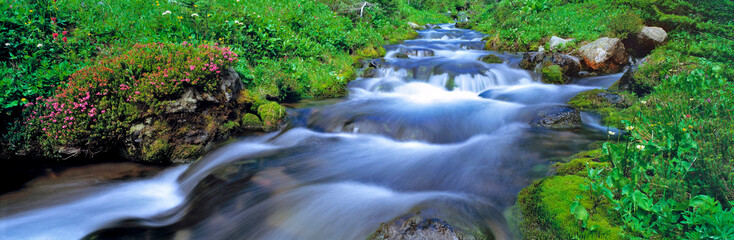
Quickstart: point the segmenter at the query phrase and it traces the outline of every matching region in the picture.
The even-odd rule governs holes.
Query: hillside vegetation
[[[638,101],[625,108],[606,107],[603,111],[613,111],[614,119],[604,119],[611,124],[623,127],[627,134],[620,136],[610,131],[609,140],[591,154],[580,154],[556,166],[557,175],[543,179],[521,192],[518,202],[524,218],[522,229],[527,239],[607,239],[611,238],[672,239],[734,239],[734,151],[733,86],[734,72],[734,1],[647,0],[643,1],[551,0],[506,0],[479,8],[470,27],[491,34],[487,45],[498,50],[531,51],[546,45],[551,36],[576,39],[558,51],[573,54],[581,45],[601,37],[631,38],[643,25],[663,27],[670,35],[666,44],[657,48],[642,60],[639,70],[624,83],[618,83],[609,90],[628,92],[637,96]],[[557,183],[570,180],[573,186]],[[581,97],[577,97],[572,104],[582,102]],[[552,197],[556,200],[543,200]]]

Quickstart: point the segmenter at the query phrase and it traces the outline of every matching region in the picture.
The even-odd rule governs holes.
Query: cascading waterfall
[[[244,139],[219,148],[192,165],[173,168],[155,178],[89,189],[90,193],[74,201],[0,216],[0,238],[19,239],[76,239],[84,237],[103,239],[365,239],[383,223],[405,214],[418,211],[445,220],[458,228],[481,231],[498,239],[516,238],[505,218],[521,189],[546,173],[546,165],[555,159],[569,155],[591,142],[604,139],[603,129],[595,122],[582,129],[550,130],[529,127],[528,123],[538,109],[566,103],[570,98],[583,91],[609,86],[619,75],[582,79],[571,85],[551,85],[540,83],[535,74],[517,68],[518,55],[482,51],[482,34],[445,24],[436,29],[419,31],[420,38],[388,47],[388,53],[375,78],[362,78],[351,82],[348,98],[293,109],[287,127],[279,132]],[[499,55],[506,63],[486,64],[477,59],[490,53]],[[403,52],[410,52],[409,58],[396,58]],[[597,121],[588,114],[583,119]]]

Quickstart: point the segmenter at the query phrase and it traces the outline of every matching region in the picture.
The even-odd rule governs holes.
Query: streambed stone
[[[382,223],[378,229],[368,237],[368,240],[411,240],[434,239],[440,240],[445,239],[457,240],[460,239],[464,240],[483,239],[479,234],[473,234],[453,227],[443,220],[436,218],[426,218],[413,214],[409,214],[387,223]]]
[[[612,38],[604,37],[583,46],[579,49],[580,55],[587,70],[605,73],[612,73],[620,71],[627,61],[627,53],[625,52],[625,48],[622,42],[619,38]]]
[[[582,126],[582,122],[579,111],[573,108],[566,106],[554,106],[544,109],[543,109],[536,113],[536,117],[530,121],[530,126],[535,127],[540,127],[552,129],[577,128]]]

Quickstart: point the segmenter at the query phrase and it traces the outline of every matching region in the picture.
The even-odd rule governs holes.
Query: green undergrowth
[[[473,28],[491,35],[487,39],[487,49],[514,51],[534,51],[545,44],[552,36],[577,39],[573,44],[592,41],[600,37],[611,37],[626,38],[628,34],[638,31],[643,22],[640,16],[640,11],[631,8],[626,4],[621,4],[614,1],[593,0],[579,1],[551,0],[504,0],[475,9]]]
[[[620,236],[625,239],[734,239],[734,164],[732,160],[734,139],[734,87],[732,82],[734,78],[734,50],[732,12],[721,9],[734,6],[733,1],[649,0],[645,1],[609,1],[611,10],[623,8],[633,14],[631,21],[638,17],[648,26],[662,26],[669,34],[667,43],[654,50],[645,59],[631,78],[615,84],[610,91],[594,90],[582,93],[570,101],[571,105],[581,110],[596,111],[606,118],[604,123],[628,131],[624,136],[609,134],[607,143],[595,150],[601,154],[593,157],[577,157],[567,163],[560,163],[554,166],[556,176],[545,178],[523,191],[518,202],[530,220],[529,225],[547,222],[568,226],[568,222],[552,218],[543,207],[528,207],[528,199],[540,200],[545,196],[557,193],[568,193],[569,186],[545,183],[572,175],[583,179],[580,197],[560,205],[546,204],[573,216],[581,225],[581,231],[568,235],[548,224],[541,228],[523,228],[527,239],[553,238],[536,229],[551,229],[553,236],[588,239],[598,230],[591,215],[602,206],[607,209],[610,225],[620,229]],[[540,8],[533,14],[555,14],[556,4],[548,0],[549,8]],[[608,99],[599,97],[609,93],[619,94],[623,104],[611,104]],[[529,37],[540,44],[554,31],[548,31],[539,37]],[[511,42],[523,33],[506,39]],[[586,1],[578,4],[591,4],[595,1]],[[531,29],[535,26],[523,26],[522,29]],[[507,30],[494,30],[497,34]],[[611,32],[599,32],[600,36]],[[538,24],[528,20],[529,25]]]
[[[76,138],[73,144],[102,146],[112,143],[126,124],[142,115],[159,112],[163,99],[181,93],[177,90],[161,93],[128,85],[131,76],[139,77],[140,73],[162,75],[164,71],[152,70],[156,63],[143,62],[136,66],[120,65],[109,72],[101,72],[110,83],[106,87],[94,81],[93,72],[100,69],[100,61],[130,56],[129,49],[154,44],[165,46],[191,45],[224,47],[238,56],[238,61],[219,68],[233,67],[247,88],[240,95],[239,103],[247,105],[251,113],[257,113],[260,106],[276,102],[294,102],[302,99],[340,97],[346,94],[346,84],[355,78],[360,60],[384,56],[385,51],[382,45],[416,37],[417,33],[407,25],[408,20],[420,24],[452,21],[446,11],[456,12],[480,1],[375,1],[363,6],[363,2],[348,0],[222,0],[149,1],[145,0],[117,1],[76,0],[0,0],[0,8],[4,13],[0,18],[0,126],[3,131],[3,145],[19,146],[17,141],[31,141],[34,135],[26,131],[43,132],[43,138],[34,140],[47,149],[70,143]],[[108,95],[98,100],[91,91],[98,112],[104,110],[109,119],[102,120],[86,119],[82,113],[74,117],[74,126],[57,122],[37,124],[40,111],[39,101],[45,104],[74,102],[73,95],[85,89],[113,91],[121,83],[141,94],[130,99]],[[223,129],[247,128],[254,131],[257,122],[261,122],[261,129],[274,130],[277,122],[268,116],[249,116],[242,119],[231,119],[224,123]],[[199,76],[199,82],[190,76],[186,84],[198,84],[215,79],[211,76]],[[178,58],[196,57],[196,53],[182,53]],[[16,126],[30,123],[24,131]],[[120,99],[124,100],[118,104],[107,104]],[[157,55],[165,56],[168,52],[163,51]],[[172,66],[180,72],[182,66]],[[104,117],[96,112],[94,118]],[[91,77],[77,77],[84,74]]]

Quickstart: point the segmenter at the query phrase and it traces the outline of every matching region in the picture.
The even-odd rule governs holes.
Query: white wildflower
[[[646,147],[643,145],[636,145],[636,147],[638,150],[642,150]]]
[[[608,134],[611,135],[615,135],[615,132],[613,131],[608,131]]]
[[[648,102],[646,101],[640,101],[640,103],[645,104]]]
[[[195,13],[191,14],[191,17],[198,17],[199,15]]]
[[[226,19],[225,23],[229,23],[228,19],[227,21]]]
[[[168,11],[163,12],[162,15],[163,15],[171,14],[173,12],[166,10]]]
[[[5,43],[5,46],[10,46],[10,43]]]
[[[634,129],[634,126],[627,126],[626,129],[627,130],[629,131]]]
[[[40,43],[36,46],[39,48],[43,47],[43,44]]]

